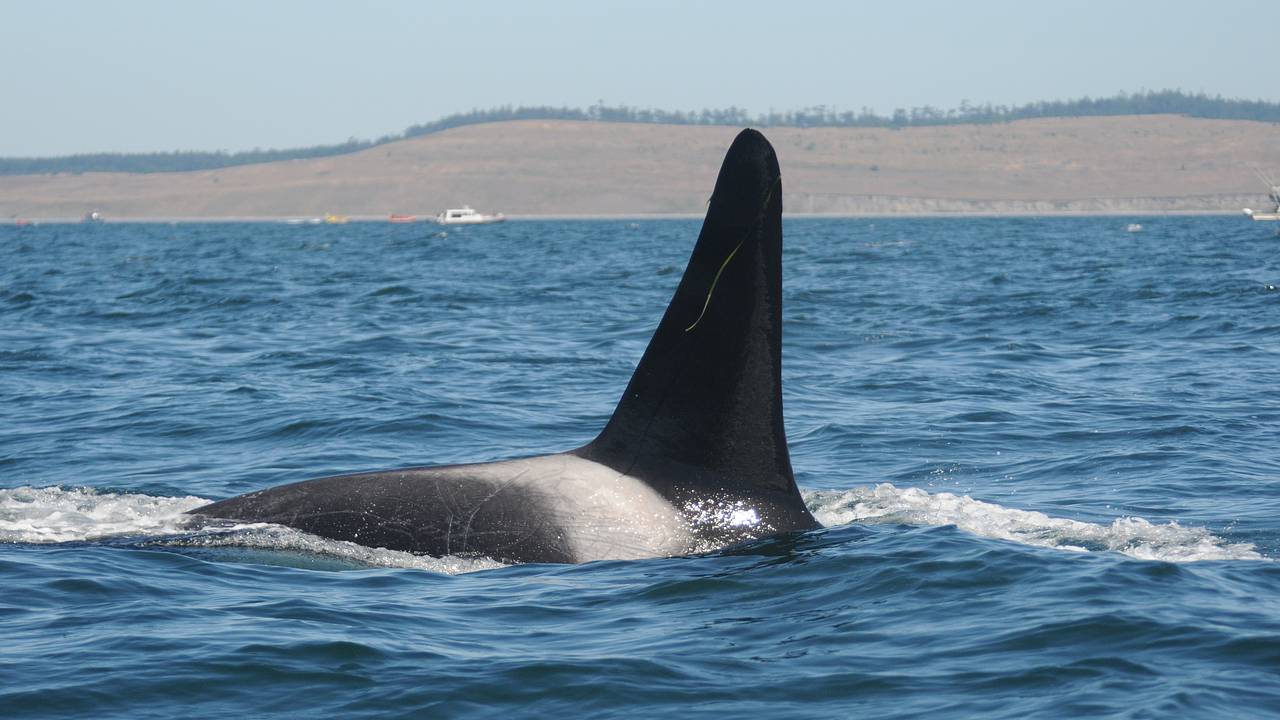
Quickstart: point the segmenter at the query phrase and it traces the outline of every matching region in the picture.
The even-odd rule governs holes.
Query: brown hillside
[[[377,216],[393,213],[433,214],[446,207],[464,204],[514,215],[701,213],[719,163],[737,128],[551,121],[521,121],[469,126],[338,157],[282,162],[212,171],[142,175],[98,173],[0,177],[0,217],[74,217],[96,207],[109,217],[277,217],[336,213]],[[1254,164],[1280,173],[1280,125],[1242,121],[1202,120],[1171,116],[1030,120],[1004,124],[902,129],[766,129],[781,158],[788,213],[1237,211],[1242,204],[1259,204],[1265,194],[1249,167]]]

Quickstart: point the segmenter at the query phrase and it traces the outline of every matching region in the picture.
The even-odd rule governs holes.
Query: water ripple
[[[211,499],[316,476],[384,467],[486,460],[567,449],[588,441],[606,421],[680,277],[698,221],[520,222],[441,233],[424,225],[0,225],[0,627],[0,707],[6,717],[447,716],[1023,718],[1032,717],[1277,717],[1280,612],[1280,464],[1276,452],[1280,261],[1273,239],[1239,218],[1147,218],[1138,238],[1123,231],[1130,218],[786,219],[783,392],[793,463],[807,500],[825,528],[693,557],[567,566],[505,566],[478,558],[429,558],[326,540],[278,526],[197,523],[183,512]]]

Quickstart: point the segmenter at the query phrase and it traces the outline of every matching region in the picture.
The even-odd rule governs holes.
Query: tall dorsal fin
[[[683,277],[614,414],[598,438],[578,453],[662,486],[664,475],[695,479],[699,490],[720,490],[734,495],[766,493],[776,498],[793,498],[800,507],[785,438],[781,389],[781,318],[782,192],[779,166],[773,149],[761,133],[748,129],[738,135],[723,161],[705,221]]]

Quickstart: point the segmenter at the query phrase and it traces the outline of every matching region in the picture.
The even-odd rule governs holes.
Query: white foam
[[[0,490],[0,542],[53,543],[96,540],[117,536],[166,534],[180,531],[184,519],[183,512],[210,502],[198,497],[159,497],[140,494],[124,494],[100,492],[92,488],[21,487]]]
[[[262,523],[225,525],[220,523],[165,544],[187,547],[246,547],[277,551],[309,553],[348,561],[372,567],[407,568],[450,574],[456,574],[505,567],[505,564],[491,559],[450,556],[439,558],[380,548],[372,548],[345,541],[324,538],[284,526]]]
[[[1139,559],[1178,562],[1213,560],[1266,560],[1250,543],[1230,543],[1202,528],[1182,526],[1175,522],[1154,524],[1142,518],[1121,517],[1106,525],[1052,517],[1040,512],[1014,509],[945,492],[931,494],[917,488],[900,488],[886,483],[844,491],[806,491],[803,497],[817,520],[827,526],[857,522],[867,524],[896,523],[912,525],[952,525],[979,536],[1068,551],[1083,552],[1102,550],[1119,552]]]
[[[505,567],[494,560],[455,557],[437,558],[384,549],[370,548],[347,542],[327,539],[278,525],[212,523],[184,514],[189,510],[208,504],[210,500],[192,496],[166,497],[141,494],[101,492],[93,488],[21,487],[0,490],[0,542],[43,544],[92,541],[115,537],[148,536],[151,544],[184,547],[242,547],[318,554],[374,567],[414,568],[450,574]]]
[[[161,497],[142,494],[101,492],[92,488],[22,487],[0,490],[0,542],[53,543],[99,540],[112,537],[155,536],[158,544],[195,547],[243,547],[318,554],[374,567],[412,568],[452,574],[504,567],[490,559],[454,557],[438,558],[326,539],[279,525],[216,523],[199,527],[185,512],[210,502],[200,497]],[[1213,560],[1266,560],[1250,543],[1230,543],[1202,528],[1181,526],[1177,523],[1155,524],[1141,518],[1121,517],[1106,525],[1052,517],[1040,512],[1013,509],[959,495],[883,484],[844,491],[805,491],[804,499],[822,525],[899,523],[913,525],[954,525],[975,535],[1074,552],[1104,550],[1120,552],[1139,559],[1178,562]]]

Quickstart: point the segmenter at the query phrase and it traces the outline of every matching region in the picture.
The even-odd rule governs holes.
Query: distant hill
[[[338,156],[282,161],[195,172],[46,174],[0,177],[0,218],[75,218],[94,208],[110,218],[203,218],[317,216],[327,212],[383,218],[392,213],[425,215],[465,204],[514,216],[702,214],[724,152],[739,129],[734,125],[690,125],[549,120],[523,120],[461,126]],[[927,125],[904,127],[774,127],[764,131],[778,151],[783,172],[784,204],[788,214],[1237,212],[1241,206],[1259,207],[1266,194],[1250,168],[1280,169],[1280,125],[1249,121],[1200,119],[1174,115],[1028,119],[995,124]]]
[[[345,143],[288,149],[257,149],[232,153],[187,151],[147,153],[96,153],[56,157],[0,158],[0,175],[101,172],[149,173],[206,170],[265,163],[347,155],[391,143],[471,125],[520,120],[564,120],[588,122],[710,126],[723,125],[769,128],[909,128],[999,123],[1030,119],[1174,114],[1194,118],[1280,123],[1280,103],[1191,94],[1176,90],[1123,93],[1107,98],[1039,102],[1016,106],[971,105],[966,102],[959,107],[943,111],[929,106],[897,110],[885,117],[865,108],[857,113],[819,106],[800,110],[751,116],[741,108],[693,111],[669,111],[598,104],[586,109],[548,106],[495,108],[456,114],[373,140],[348,139]]]

